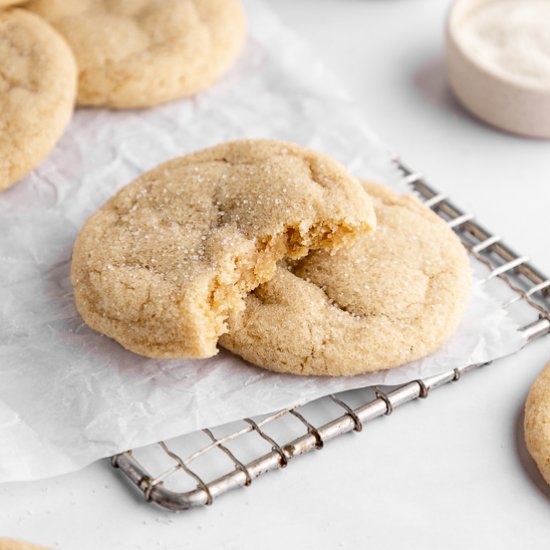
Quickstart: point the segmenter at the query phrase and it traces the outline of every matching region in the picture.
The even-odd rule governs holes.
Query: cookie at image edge
[[[21,541],[13,539],[5,538],[0,537],[0,550],[48,550],[44,547],[40,546],[26,542]]]
[[[78,104],[88,106],[104,106],[118,108],[148,107],[181,97],[189,96],[207,88],[222,76],[233,64],[242,48],[246,35],[246,17],[240,0],[118,0],[112,3],[101,0],[34,0],[24,6],[47,19],[68,41],[75,54],[79,71]]]
[[[210,357],[217,353],[217,339],[226,329],[228,313],[244,308],[244,295],[273,276],[277,261],[284,257],[302,258],[311,248],[349,246],[356,237],[371,230],[376,225],[372,202],[359,183],[337,162],[313,150],[291,144],[265,140],[250,140],[222,144],[160,165],[121,190],[88,220],[77,239],[73,252],[72,277],[77,308],[88,325],[139,354],[159,358]]]
[[[39,17],[22,9],[8,9],[0,13],[0,191],[7,188],[25,176],[47,156],[61,136],[72,115],[76,94],[76,66],[73,55],[65,41],[52,27]]]
[[[442,219],[411,195],[399,196],[382,186],[364,182],[365,189],[373,199],[377,218],[376,232],[360,237],[351,248],[331,253],[316,250],[303,259],[289,265],[290,270],[280,266],[272,280],[262,285],[246,298],[246,310],[230,315],[229,332],[221,337],[219,344],[252,363],[270,370],[303,375],[347,376],[397,367],[430,354],[443,344],[456,329],[469,299],[471,286],[471,271],[466,251],[458,238]]]
[[[546,482],[550,485],[550,362],[539,375],[530,390],[526,402],[525,408],[524,427],[525,439],[528,450],[534,460]]]

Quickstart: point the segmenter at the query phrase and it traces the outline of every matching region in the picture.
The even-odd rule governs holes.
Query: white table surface
[[[550,358],[550,338],[536,343],[518,355],[466,376],[460,383],[437,391],[426,401],[412,403],[395,415],[370,423],[363,433],[347,436],[326,446],[323,452],[298,459],[288,470],[267,475],[248,488],[221,497],[213,507],[174,515],[144,504],[104,461],[71,475],[40,482],[0,485],[0,533],[67,550],[163,548],[279,549],[285,546],[328,549],[368,547],[415,548],[550,548],[550,492],[524,450],[522,430],[522,409],[526,393],[537,373]],[[476,121],[459,108],[450,95],[444,80],[442,33],[447,2],[440,0],[269,0],[272,6],[291,27],[310,41],[354,97],[373,128],[413,167],[422,171],[434,185],[452,195],[459,205],[476,213],[486,226],[504,235],[516,249],[531,256],[540,268],[550,274],[550,249],[547,236],[550,201],[550,143],[507,136]]]

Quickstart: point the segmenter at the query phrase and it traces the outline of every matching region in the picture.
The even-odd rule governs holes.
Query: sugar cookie
[[[160,358],[209,357],[217,353],[216,345],[219,335],[225,331],[228,313],[244,308],[244,294],[273,276],[277,261],[286,256],[298,258],[315,248],[348,245],[360,234],[370,231],[376,225],[372,203],[358,181],[336,162],[312,150],[282,142],[253,140],[232,142],[194,153],[159,166],[123,189],[92,216],[81,231],[74,248],[72,274],[77,307],[85,321],[93,328],[115,339],[125,347],[143,355]]]
[[[412,196],[399,196],[384,187],[365,182],[364,186],[374,201],[378,229],[371,234],[360,237],[351,248],[331,254],[325,251],[315,251],[287,268],[279,267],[274,278],[257,289],[246,298],[246,310],[230,315],[229,332],[220,338],[220,344],[251,362],[270,370],[305,375],[352,375],[396,367],[427,355],[437,349],[455,330],[467,303],[471,284],[471,272],[466,252],[460,241],[443,220]]]
[[[69,121],[73,111],[76,93],[76,65],[69,47],[60,35],[38,16],[21,9],[0,10],[0,191],[8,187],[23,177],[43,160],[55,145]]]
[[[525,407],[524,430],[527,447],[546,482],[550,485],[550,362],[535,381],[529,392]]]
[[[4,538],[0,537],[0,550],[48,550],[44,548],[44,547],[29,543],[12,539]]]
[[[78,105],[107,106],[118,108],[146,107],[196,93],[206,88],[219,78],[232,65],[243,45],[246,33],[246,20],[240,0],[70,0],[34,0],[25,6],[45,18],[64,35],[75,53],[79,72]]]

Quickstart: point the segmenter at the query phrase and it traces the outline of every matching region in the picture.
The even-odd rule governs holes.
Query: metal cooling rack
[[[306,405],[283,410],[258,418],[246,418],[238,423],[202,431],[167,442],[160,442],[144,449],[130,450],[112,457],[112,462],[142,493],[145,499],[169,510],[178,511],[210,504],[219,496],[233,489],[250,485],[258,477],[270,471],[287,466],[298,456],[323,447],[326,442],[351,431],[360,432],[365,423],[383,415],[389,415],[398,407],[412,400],[427,397],[430,391],[450,382],[458,381],[462,375],[484,364],[473,364],[437,375],[390,388],[373,387],[324,397]],[[407,183],[426,204],[444,219],[460,238],[475,261],[473,266],[485,271],[480,283],[493,286],[493,292],[502,295],[502,302],[522,325],[521,331],[527,343],[550,333],[550,280],[531,264],[527,257],[516,254],[498,236],[491,233],[474,221],[474,216],[461,211],[448,198],[428,185],[420,174],[413,172],[397,160]]]

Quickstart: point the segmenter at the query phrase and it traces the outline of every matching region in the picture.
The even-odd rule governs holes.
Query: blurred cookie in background
[[[45,20],[23,9],[9,9],[0,12],[0,191],[6,189],[26,175],[46,157],[61,136],[73,113],[76,95],[76,84],[77,70],[73,55],[65,40]]]
[[[525,441],[530,454],[536,463],[542,475],[550,486],[550,362],[537,378],[530,390],[526,401],[524,423]]]
[[[78,104],[86,106],[103,106],[117,108],[130,108],[147,107],[185,96],[190,96],[208,87],[223,75],[233,64],[243,45],[246,34],[246,17],[240,0],[119,0],[111,2],[100,0],[35,0],[24,6],[46,19],[67,39],[76,56],[79,72]]]
[[[0,550],[48,550],[44,547],[40,546],[26,542],[20,541],[14,539],[4,538],[0,537]]]

